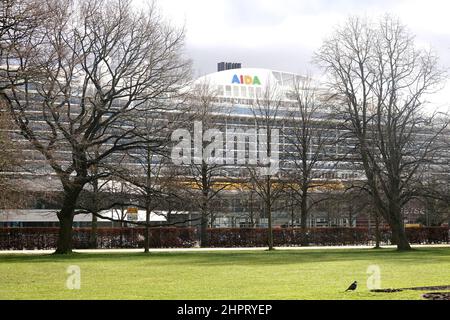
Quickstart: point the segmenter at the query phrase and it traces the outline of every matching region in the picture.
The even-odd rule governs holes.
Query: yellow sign
[[[420,228],[421,226],[421,224],[405,224],[405,228]]]
[[[138,208],[134,207],[131,207],[127,209],[127,214],[137,214],[138,212]]]
[[[131,207],[127,209],[127,219],[130,221],[137,221],[138,219],[138,208],[135,207]]]

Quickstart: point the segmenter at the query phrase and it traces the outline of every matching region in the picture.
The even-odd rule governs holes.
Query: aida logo
[[[235,74],[233,77],[232,82],[232,84],[237,84],[256,85],[261,85],[261,83],[258,77],[257,76],[241,75],[239,76]]]

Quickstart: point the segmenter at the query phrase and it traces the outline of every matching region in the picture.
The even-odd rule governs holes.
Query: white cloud
[[[393,7],[392,11],[401,18],[403,22],[416,32],[440,35],[450,35],[450,22],[449,20],[450,4],[449,0],[411,0],[405,1],[405,0]]]
[[[417,37],[417,44],[422,47],[432,46],[441,57],[444,68],[450,68],[450,20],[448,16],[450,9],[450,0],[369,0],[365,1],[355,0],[241,0],[161,0],[159,4],[164,15],[177,25],[185,24],[187,32],[187,50],[193,53],[194,66],[199,70],[212,73],[215,69],[215,63],[230,57],[239,62],[257,61],[259,67],[267,66],[274,69],[292,71],[304,70],[310,59],[306,56],[312,54],[320,45],[325,37],[331,33],[336,24],[342,23],[350,15],[364,15],[375,19],[388,11],[399,17]],[[434,104],[445,105],[450,104],[450,83],[442,92],[434,97]]]

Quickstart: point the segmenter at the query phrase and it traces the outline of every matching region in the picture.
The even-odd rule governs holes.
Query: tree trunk
[[[267,189],[266,198],[266,213],[268,220],[268,249],[269,251],[274,250],[273,235],[273,231],[272,218],[271,209],[272,205],[271,200],[272,193],[271,186],[271,177],[272,176],[268,175],[266,180],[267,186],[266,184]],[[267,144],[270,145],[270,143]]]
[[[146,222],[144,236],[144,253],[149,253],[150,239],[150,225],[149,227],[150,221],[150,212],[151,212],[149,207],[147,204],[146,213]]]
[[[122,220],[120,223],[121,230],[120,237],[120,246],[123,247],[124,233],[124,227],[126,227],[126,222],[123,221],[124,220],[126,219],[125,209],[122,205],[120,211],[121,209],[120,219]]]
[[[210,188],[211,187],[209,179],[208,166],[206,162],[202,161],[201,173],[202,185],[201,184],[202,190],[201,215],[200,238],[200,247],[208,247],[209,244],[207,231],[208,225],[209,204]]]
[[[389,225],[391,229],[391,245],[397,245],[398,242],[397,238],[397,234],[395,230],[394,232],[394,228],[393,228],[391,223],[389,223]]]
[[[400,206],[398,205],[399,201],[398,202],[398,197],[394,197],[391,201],[389,206],[389,210],[387,219],[391,229],[392,235],[392,243],[397,245],[397,250],[402,251],[411,250],[410,244],[407,239],[403,223],[403,219]]]
[[[59,224],[60,224],[59,228],[59,232],[56,251],[55,250],[55,254],[68,254],[72,253],[72,233],[73,215],[73,211],[72,214],[66,214],[62,215],[58,214]]]
[[[208,233],[207,235],[208,219],[206,209],[207,208],[203,208],[202,210],[201,217],[200,237],[200,246],[203,247],[208,247]]]
[[[254,209],[253,194],[251,191],[250,196],[250,205],[249,203],[250,211],[250,219],[251,227],[254,228],[256,227],[256,223],[254,213]]]
[[[97,220],[98,222],[97,215],[96,217],[93,213],[92,217],[91,226],[91,230],[89,243],[89,247],[92,249],[96,249],[97,247],[97,233],[98,225]]]
[[[379,219],[379,215],[376,211],[375,213],[375,237],[376,243],[375,248],[378,249],[381,247],[380,244],[381,240],[380,231],[379,224],[380,226]]]
[[[309,244],[308,238],[306,232],[307,234],[307,213],[308,215],[307,208],[307,198],[305,194],[303,194],[301,200],[300,208],[301,210],[301,246],[308,246]]]
[[[144,196],[145,194],[146,214],[146,221],[144,239],[144,253],[149,253],[150,239],[150,221],[151,211],[152,179],[152,169],[151,165],[152,161],[152,154],[151,150],[150,145],[147,145],[146,160],[146,186]]]
[[[97,248],[97,216],[94,215],[94,213],[98,213],[98,209],[99,205],[98,203],[99,199],[99,186],[98,179],[96,179],[92,182],[93,192],[93,200],[92,207],[94,212],[92,214],[91,228],[91,232],[89,242],[89,246],[92,250]],[[98,173],[98,169],[96,164],[95,166],[93,166],[92,173],[95,175],[99,174]],[[95,152],[95,156],[98,157],[99,153],[98,148]]]
[[[274,250],[273,237],[273,233],[272,218],[270,205],[266,205],[266,212],[268,219],[268,244],[269,250]]]
[[[72,190],[65,190],[63,205],[61,211],[58,212],[57,215],[59,222],[59,231],[56,250],[54,254],[68,254],[72,253],[72,231],[74,215],[75,208],[77,200],[82,188],[76,188]]]
[[[392,230],[392,235],[395,239],[396,240],[397,250],[402,251],[412,250],[411,249],[411,247],[407,239],[403,224],[401,220],[402,219],[394,219],[396,218],[390,220],[390,226]]]
[[[294,228],[295,220],[295,212],[293,196],[291,193],[290,197],[291,196],[290,206],[291,212],[291,227]]]
[[[349,210],[349,227],[353,227],[353,207],[350,203]]]
[[[212,213],[210,216],[211,216],[209,223],[209,227],[212,228],[213,228],[215,219],[215,217]]]
[[[170,208],[168,209],[167,218],[167,223],[170,224],[172,223],[172,209]]]
[[[292,207],[291,212],[291,227],[294,228],[295,220],[294,214],[294,210]]]

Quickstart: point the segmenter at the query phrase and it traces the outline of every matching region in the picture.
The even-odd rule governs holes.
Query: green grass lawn
[[[370,293],[366,285],[368,276],[366,272],[369,265],[378,265],[381,270],[381,288],[397,288],[439,285],[450,285],[450,248],[426,248],[407,252],[397,252],[391,249],[373,250],[285,250],[269,251],[152,253],[148,255],[137,253],[88,254],[84,253],[67,256],[10,254],[0,256],[0,299],[207,299],[421,299],[422,291],[405,291],[397,293]],[[81,270],[81,290],[66,289],[67,270],[68,265],[78,265]],[[360,285],[357,291],[344,293],[345,288],[356,279]]]

